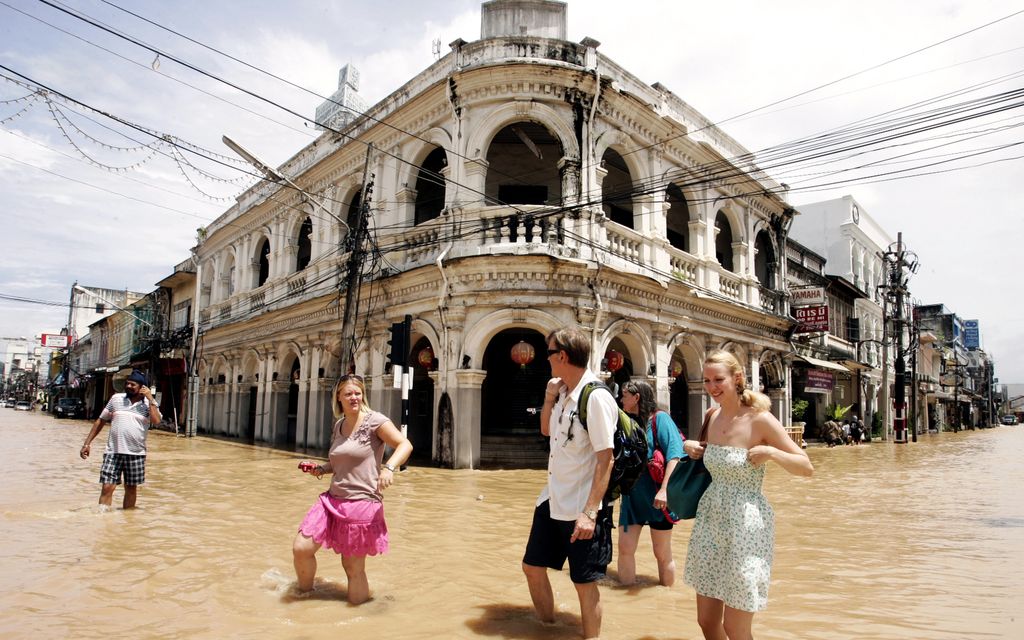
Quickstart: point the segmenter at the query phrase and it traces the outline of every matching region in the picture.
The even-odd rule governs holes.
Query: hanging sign
[[[829,314],[827,305],[816,305],[818,306],[797,307],[793,309],[793,313],[798,323],[795,333],[827,332],[829,329]]]
[[[823,305],[828,304],[824,287],[802,287],[790,289],[791,299],[792,306],[815,305]]]
[[[824,393],[831,392],[834,387],[834,378],[832,373],[816,369],[808,369],[806,372],[806,379],[804,389],[805,393]]]
[[[66,348],[70,346],[71,341],[69,336],[60,334],[41,334],[41,343],[43,347],[60,348]]]

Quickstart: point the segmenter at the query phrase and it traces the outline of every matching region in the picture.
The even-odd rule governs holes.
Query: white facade
[[[256,186],[211,225],[199,246],[201,358],[200,429],[289,446],[323,446],[330,429],[329,396],[339,372],[341,308],[348,252],[346,227],[359,215],[368,142],[374,145],[368,168],[373,177],[369,239],[372,249],[358,297],[356,371],[368,379],[371,405],[398,419],[398,396],[384,370],[390,324],[412,315],[412,360],[422,357],[430,371],[417,364],[409,434],[418,450],[443,464],[465,467],[506,460],[501,447],[535,448],[539,433],[527,409],[540,405],[547,374],[543,336],[559,326],[577,324],[593,334],[592,368],[599,369],[609,348],[624,354],[625,367],[613,376],[649,380],[682,427],[698,431],[704,406],[700,365],[708,350],[725,347],[738,354],[755,386],[765,379],[780,417],[788,422],[785,352],[789,321],[780,291],[779,230],[790,211],[768,176],[739,172],[724,160],[747,151],[664,87],[648,85],[597,52],[597,41],[578,43],[535,35],[515,12],[517,33],[452,44],[452,51],[371,109],[341,136],[328,132],[288,161],[279,171],[330,205],[333,216],[325,216],[289,187]],[[508,348],[518,340],[533,345],[536,359],[524,369],[510,363]],[[492,2],[483,6],[509,11],[516,2]],[[709,178],[709,166],[726,172]],[[551,12],[540,25],[547,34]],[[495,29],[506,22],[485,19]]]
[[[894,356],[891,349],[885,355],[882,345],[886,338],[884,327],[883,291],[878,286],[886,283],[886,269],[882,254],[889,249],[894,239],[864,209],[852,196],[847,195],[837,199],[801,205],[791,230],[791,237],[826,257],[825,273],[844,278],[868,296],[854,302],[854,314],[860,321],[859,360],[872,368],[862,370],[861,382],[864,397],[873,399],[873,406],[865,407],[866,414],[871,414],[889,402],[887,393],[883,388],[883,365],[889,370],[888,379],[892,384]]]

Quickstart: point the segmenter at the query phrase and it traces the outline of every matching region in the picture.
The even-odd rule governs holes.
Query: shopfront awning
[[[797,355],[798,359],[806,363],[815,367],[831,370],[838,371],[849,374],[850,370],[840,364],[833,362],[814,358],[806,356]]]
[[[850,370],[856,371],[857,370],[871,370],[876,369],[872,365],[854,360],[840,360],[838,362]]]

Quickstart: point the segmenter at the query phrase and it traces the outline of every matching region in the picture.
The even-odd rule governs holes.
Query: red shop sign
[[[797,307],[793,309],[794,316],[798,322],[798,326],[795,333],[828,332],[829,328],[829,311],[827,305],[819,305],[817,306]]]

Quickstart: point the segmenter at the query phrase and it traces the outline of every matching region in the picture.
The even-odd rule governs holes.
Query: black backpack
[[[605,503],[610,502],[623,494],[628,494],[641,474],[646,471],[648,447],[645,428],[619,407],[617,422],[613,438],[613,467],[605,497]],[[583,427],[587,430],[587,410],[589,398],[592,391],[599,388],[611,393],[607,385],[599,381],[593,381],[586,384],[581,391],[578,404],[578,417]]]

